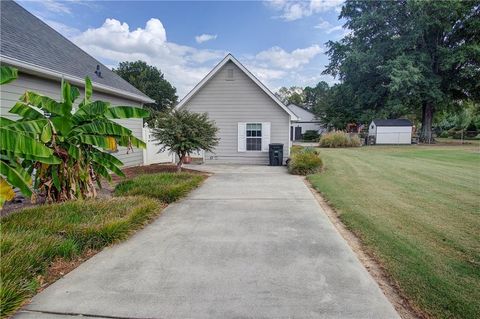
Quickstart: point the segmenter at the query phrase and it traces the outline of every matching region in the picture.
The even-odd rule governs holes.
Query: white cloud
[[[143,28],[131,29],[127,23],[109,18],[100,27],[88,29],[74,37],[73,41],[87,52],[111,66],[116,66],[118,62],[142,60],[157,67],[164,73],[166,78],[177,88],[178,94],[181,98],[199,82],[227,53],[226,51],[196,48],[168,41],[167,32],[159,19],[150,19]],[[255,54],[238,56],[251,72],[269,87],[274,87],[286,85],[314,85],[310,82],[321,70],[321,66],[312,67],[313,60],[324,51],[319,45],[312,45],[307,47],[288,51],[276,46]]]
[[[78,36],[81,32],[81,31],[77,29],[56,21],[44,18],[42,18],[42,22],[43,21],[58,32],[64,36],[68,38]]]
[[[114,62],[142,60],[159,68],[177,89],[180,97],[184,95],[210,71],[211,65],[203,65],[208,62],[216,62],[226,55],[226,52],[217,50],[199,49],[174,43],[168,41],[166,31],[161,21],[154,18],[148,20],[144,28],[130,29],[129,24],[110,18],[105,20],[104,24],[97,28],[90,28],[72,39],[75,43],[97,58]]]
[[[338,31],[345,30],[342,25],[336,25],[336,26],[325,20],[321,19],[320,18],[320,22],[314,28],[322,30],[327,34],[329,34]]]
[[[261,52],[256,55],[256,60],[260,62],[266,62],[268,65],[283,69],[292,69],[297,68],[309,63],[314,57],[323,52],[323,49],[318,45],[313,45],[306,48],[296,49],[289,53],[279,47],[273,47],[267,50]]]
[[[342,4],[344,0],[327,0],[293,1],[287,1],[280,0],[276,1],[270,1],[266,4],[278,11],[280,11],[283,13],[279,17],[287,21],[292,21],[307,17],[317,13],[324,12],[332,10],[337,10]]]
[[[201,44],[201,43],[216,39],[217,37],[217,35],[207,34],[202,34],[198,36],[195,36],[195,39],[197,43]]]

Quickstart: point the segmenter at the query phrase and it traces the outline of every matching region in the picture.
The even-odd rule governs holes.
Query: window
[[[262,149],[262,124],[260,123],[247,123],[246,126],[246,150],[249,151],[261,151]]]

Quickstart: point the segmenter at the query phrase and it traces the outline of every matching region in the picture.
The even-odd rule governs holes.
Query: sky
[[[336,81],[331,76],[321,74],[328,62],[325,43],[330,40],[339,40],[347,33],[338,17],[343,0],[265,1],[114,1],[49,0],[33,1],[18,0],[21,5],[110,68],[117,66],[119,62],[142,60],[159,68],[175,87],[180,98],[185,96],[226,54],[231,53],[270,89],[276,91],[283,86],[315,86],[320,80],[332,84]]]

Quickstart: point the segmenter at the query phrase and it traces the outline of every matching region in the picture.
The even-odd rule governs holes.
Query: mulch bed
[[[163,172],[176,172],[176,166],[171,164],[150,164],[152,165],[129,167],[122,169],[128,180],[136,176],[144,174],[151,174]],[[39,205],[44,204],[44,200],[40,198],[36,203],[32,203],[29,198],[22,197],[21,193],[18,193],[14,200],[6,203],[0,211],[0,217],[6,216],[22,209]],[[98,189],[98,197],[103,198],[111,197],[116,184],[117,184],[125,178],[114,175],[112,175],[112,182],[102,181],[102,189]],[[206,174],[202,172],[185,168],[181,168],[183,172],[188,172],[198,174]]]

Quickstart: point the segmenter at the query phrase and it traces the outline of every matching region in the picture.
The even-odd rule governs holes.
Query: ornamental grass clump
[[[326,133],[322,134],[320,141],[320,147],[334,148],[351,147],[357,147],[361,146],[361,141],[358,135],[352,135],[348,133],[341,131],[333,131]]]
[[[289,173],[296,175],[308,175],[320,172],[322,170],[323,164],[322,160],[319,154],[315,149],[311,148],[304,148],[301,150],[295,151],[291,156],[291,158],[288,164],[288,169]]]

